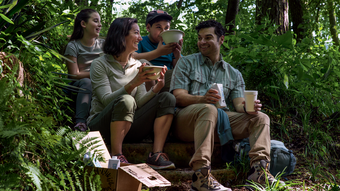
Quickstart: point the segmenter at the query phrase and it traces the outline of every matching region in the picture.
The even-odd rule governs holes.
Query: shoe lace
[[[215,188],[221,185],[219,183],[214,176],[210,173],[209,172],[207,179],[208,187],[213,188]]]
[[[267,163],[265,169],[263,169],[258,177],[257,181],[260,182],[260,178],[264,175],[267,175],[268,180],[275,181],[277,180],[273,177],[273,174],[272,176],[268,169],[269,163]]]
[[[169,161],[169,157],[164,153],[158,153],[158,154],[155,160],[156,162],[160,157],[161,159],[161,160],[165,161]]]
[[[129,163],[125,157],[124,155],[120,155],[116,157],[120,160],[121,163]]]

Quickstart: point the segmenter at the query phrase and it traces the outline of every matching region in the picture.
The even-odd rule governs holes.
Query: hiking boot
[[[229,188],[227,188],[220,184],[213,176],[210,172],[212,172],[211,171],[210,167],[205,167],[195,171],[192,177],[192,183],[190,191],[233,191]]]
[[[78,123],[74,126],[74,130],[85,132],[87,130],[87,126],[86,123],[80,122]]]
[[[270,185],[274,185],[278,181],[269,171],[270,164],[269,161],[265,160],[260,160],[254,162],[249,173],[250,174],[247,179],[250,181],[253,181],[262,185],[267,185],[266,183],[266,179],[268,179],[269,186]],[[279,185],[281,186],[285,186],[285,184],[283,181],[279,181]],[[250,184],[252,183],[247,182],[246,184]]]
[[[118,154],[113,156],[117,156],[117,159],[121,160],[120,161],[120,163],[130,164],[132,163],[129,163],[123,154]]]
[[[146,163],[152,168],[156,170],[163,169],[175,169],[175,166],[173,162],[171,162],[166,154],[161,152],[156,152],[158,153],[150,153],[147,159]]]

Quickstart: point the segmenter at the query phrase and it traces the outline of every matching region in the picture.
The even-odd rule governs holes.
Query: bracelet
[[[245,106],[243,106],[244,110],[244,112],[248,114],[246,111]]]

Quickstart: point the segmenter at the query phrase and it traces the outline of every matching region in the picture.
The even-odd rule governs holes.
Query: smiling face
[[[202,54],[203,55],[210,58],[212,60],[219,56],[220,54],[220,47],[222,44],[224,40],[224,36],[220,36],[222,37],[218,38],[214,31],[215,29],[214,27],[211,27],[207,28],[201,28],[198,34],[198,40],[197,44],[199,49]]]
[[[99,14],[96,12],[94,12],[90,14],[90,17],[87,22],[83,21],[81,21],[81,24],[84,30],[84,36],[85,34],[91,37],[98,37],[102,26],[100,21],[101,21]]]
[[[126,51],[130,53],[134,52],[134,51],[138,50],[138,43],[142,40],[142,36],[141,38],[139,27],[137,23],[133,23],[131,26],[131,30],[130,28],[129,33],[126,37],[125,35],[126,49]]]
[[[159,34],[164,31],[170,29],[170,22],[164,20],[155,23],[151,26],[148,22],[147,26],[147,30],[149,33],[149,39],[154,43],[158,43],[163,40]]]

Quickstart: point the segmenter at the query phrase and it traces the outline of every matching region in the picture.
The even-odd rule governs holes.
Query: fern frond
[[[56,136],[57,135],[62,137],[63,136],[67,133],[67,129],[64,127],[59,128],[56,132]]]
[[[65,170],[65,174],[67,178],[69,186],[71,187],[73,191],[75,191],[75,189],[73,181],[71,176],[68,170]]]
[[[34,184],[37,188],[37,189],[35,190],[40,191],[42,190],[42,186],[40,178],[42,177],[41,174],[40,170],[35,166],[31,163],[25,164],[27,163],[22,163],[22,167],[26,168],[28,171],[26,173],[32,180]]]
[[[78,186],[76,190],[84,191],[83,190],[82,185],[79,179],[79,175],[82,173],[76,173],[80,171],[76,171],[74,168],[74,167],[76,164],[76,163],[72,166],[71,171],[74,176],[75,182],[75,184]],[[81,170],[80,172],[82,172]]]
[[[3,138],[8,138],[18,135],[26,135],[31,134],[29,133],[31,132],[24,128],[24,126],[23,124],[22,126],[16,127],[12,129],[8,130],[4,130],[0,131],[0,137]],[[7,127],[6,129],[8,129]]]

